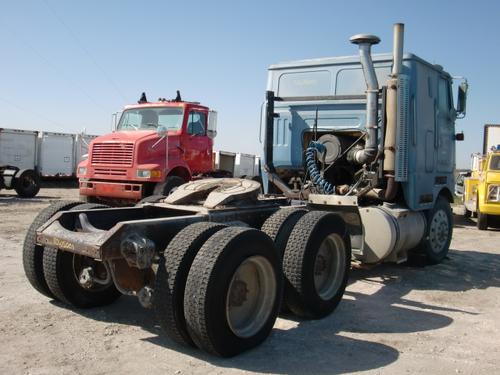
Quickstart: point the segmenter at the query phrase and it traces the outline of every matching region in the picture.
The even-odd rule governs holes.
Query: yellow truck
[[[477,226],[479,230],[485,230],[496,221],[500,221],[500,125],[493,125],[489,124],[484,126],[483,154],[472,154],[472,164],[470,177],[464,177],[464,191],[463,198],[466,216],[477,216]]]

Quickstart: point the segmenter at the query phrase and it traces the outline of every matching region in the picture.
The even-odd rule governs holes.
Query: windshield
[[[500,155],[495,155],[493,156],[492,156],[490,164],[490,170],[495,170],[500,171]]]
[[[129,109],[124,111],[117,126],[117,130],[155,130],[160,126],[166,127],[169,131],[175,131],[180,129],[182,125],[183,115],[183,108],[169,108],[162,107],[158,108],[141,108]]]

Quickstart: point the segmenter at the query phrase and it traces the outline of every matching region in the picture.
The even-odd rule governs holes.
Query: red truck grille
[[[121,169],[98,168],[97,168],[94,169],[94,174],[97,176],[101,175],[104,176],[127,176],[127,170]]]
[[[93,144],[91,161],[92,165],[109,165],[132,166],[133,161],[134,143],[109,143],[95,143]]]

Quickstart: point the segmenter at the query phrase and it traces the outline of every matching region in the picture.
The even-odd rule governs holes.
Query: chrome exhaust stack
[[[358,150],[354,150],[348,155],[348,159],[353,162],[360,164],[370,163],[375,160],[378,149],[378,99],[379,87],[371,55],[371,46],[379,43],[380,39],[377,36],[365,34],[358,34],[350,37],[350,42],[359,46],[360,59],[367,87],[366,92],[366,123],[367,137],[364,149]]]
[[[393,31],[393,63],[391,75],[394,79],[401,73],[403,53],[404,35],[404,24],[400,23],[395,23]]]

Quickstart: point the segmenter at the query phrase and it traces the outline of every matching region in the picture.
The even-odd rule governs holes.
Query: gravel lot
[[[0,373],[5,374],[135,374],[139,373],[164,374],[223,374],[246,373],[306,374],[367,373],[402,374],[406,373],[479,374],[499,374],[500,367],[500,230],[478,231],[472,221],[455,215],[455,229],[449,257],[441,265],[418,268],[401,265],[381,265],[370,269],[354,270],[344,299],[332,316],[319,321],[296,321],[291,316],[278,319],[271,336],[258,348],[232,359],[215,358],[197,351],[178,347],[162,336],[149,311],[142,308],[134,298],[122,297],[112,306],[91,310],[71,310],[38,294],[27,282],[22,269],[21,250],[25,232],[38,211],[56,199],[78,199],[78,190],[73,188],[60,189],[55,187],[42,189],[37,198],[21,200],[4,190],[0,194]]]

